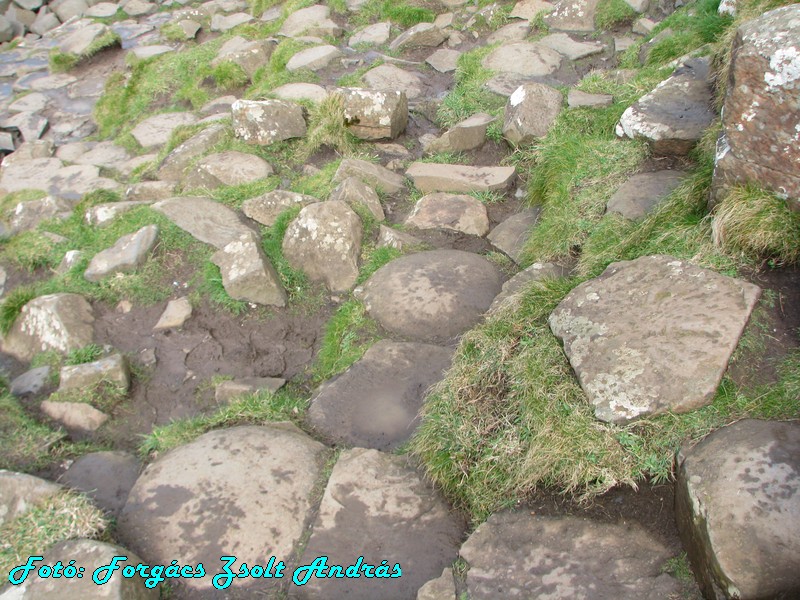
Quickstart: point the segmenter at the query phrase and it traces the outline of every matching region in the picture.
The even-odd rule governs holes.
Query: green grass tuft
[[[637,17],[637,13],[623,0],[601,0],[596,9],[595,20],[595,26],[602,31],[608,31],[618,26],[631,23]]]
[[[241,66],[230,61],[223,61],[212,68],[211,75],[215,80],[217,89],[226,91],[242,87],[249,82],[249,78]]]
[[[390,21],[399,27],[406,28],[424,22],[433,22],[436,16],[435,12],[424,6],[415,6],[413,2],[405,3],[398,3],[391,0],[369,0],[352,16],[351,23],[356,28],[379,21]]]
[[[309,117],[308,131],[304,141],[303,157],[307,159],[322,147],[328,147],[336,151],[338,155],[349,156],[355,154],[359,141],[351,134],[346,125],[344,100],[341,94],[332,93],[312,108]]]
[[[70,351],[67,355],[64,361],[65,365],[71,366],[93,362],[99,359],[104,353],[103,348],[96,344],[90,344],[81,348]]]
[[[6,295],[0,307],[0,331],[4,336],[8,334],[21,311],[23,307],[37,296],[34,290],[28,287],[17,287]]]
[[[377,328],[376,324],[367,314],[364,305],[356,300],[349,300],[340,306],[328,322],[322,342],[313,371],[314,375],[313,379],[317,382],[322,382],[343,371],[363,356],[370,346],[378,340]]]

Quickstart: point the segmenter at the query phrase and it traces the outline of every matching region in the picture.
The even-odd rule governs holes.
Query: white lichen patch
[[[770,68],[773,72],[767,72],[763,75],[769,91],[780,88],[784,88],[800,79],[800,50],[794,46],[777,49],[770,58]]]
[[[522,103],[525,100],[526,94],[524,86],[519,86],[513,93],[509,99],[510,105],[513,107],[515,107]]]

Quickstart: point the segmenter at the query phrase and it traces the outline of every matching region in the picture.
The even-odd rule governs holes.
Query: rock
[[[286,70],[290,72],[300,71],[304,69],[314,71],[320,70],[326,68],[333,60],[342,56],[342,52],[334,46],[330,45],[323,45],[309,48],[299,51],[290,58],[286,65]]]
[[[405,223],[419,229],[447,229],[473,235],[484,236],[489,230],[489,221],[485,206],[480,200],[468,195],[457,195],[438,192],[425,195],[418,201]]]
[[[312,507],[310,496],[318,478],[325,448],[290,423],[274,423],[264,426],[242,426],[213,431],[169,452],[147,467],[131,491],[119,521],[119,532],[153,564],[169,564],[172,557],[180,556],[182,564],[218,565],[220,556],[235,549],[237,560],[251,565],[265,565],[265,557],[275,556],[279,561],[289,557],[305,532],[305,521]],[[280,579],[244,579],[236,582],[238,592],[257,591],[267,593],[270,583],[281,583]],[[203,592],[214,594],[211,577],[180,580],[193,597]]]
[[[48,119],[39,114],[30,112],[21,112],[3,120],[1,126],[7,129],[15,129],[19,131],[24,141],[29,142],[35,141],[39,139],[48,127]]]
[[[707,58],[689,59],[674,72],[672,76],[660,84],[651,92],[641,98],[624,112],[616,128],[616,132],[619,137],[640,138],[647,140],[656,154],[666,154],[685,155],[700,138],[705,130],[712,122],[715,116],[711,108],[713,94],[708,81],[709,71],[709,62]]]
[[[486,41],[487,45],[524,41],[530,33],[531,27],[529,21],[517,21],[504,26],[489,35]]]
[[[60,264],[56,269],[56,273],[62,275],[67,273],[78,265],[84,256],[84,252],[77,250],[72,250],[66,252]]]
[[[512,18],[516,18],[533,21],[541,11],[548,13],[555,10],[555,6],[551,3],[541,0],[523,0],[517,2],[509,15]]]
[[[288,83],[273,89],[271,93],[280,99],[292,101],[303,100],[309,100],[315,103],[319,103],[327,97],[328,93],[323,87],[316,84],[304,83]]]
[[[723,135],[717,147],[714,177],[715,198],[721,198],[725,188],[735,183],[754,182],[789,200],[788,206],[800,212],[800,114],[797,109],[800,101],[800,6],[794,4],[767,13],[740,26],[733,44],[730,81],[727,90],[723,112]]]
[[[583,283],[570,292],[549,317],[550,330],[564,342],[564,349],[598,419],[618,424],[665,412],[683,413],[710,404],[760,291],[756,285],[721,275],[667,256],[644,256],[635,260],[610,264],[600,277]]]
[[[110,383],[127,391],[130,385],[130,374],[126,359],[119,352],[93,362],[74,365],[69,365],[61,367],[59,391],[78,389],[89,389],[102,382]]]
[[[591,32],[595,30],[594,21],[599,0],[560,0],[556,5],[555,10],[544,17],[544,21],[548,25],[550,30],[559,31]]]
[[[417,188],[425,194],[438,191],[454,192],[452,193],[503,190],[507,189],[515,178],[515,167],[476,167],[461,165],[415,162],[406,170],[406,175],[411,178]]]
[[[459,152],[473,150],[481,147],[485,142],[488,125],[495,121],[495,118],[485,113],[478,113],[458,123],[436,140],[428,144],[425,148],[425,153],[450,152]]]
[[[670,576],[661,573],[662,566],[671,556],[671,551],[640,527],[604,523],[573,517],[532,517],[528,511],[495,513],[473,533],[461,548],[460,553],[470,566],[465,578],[469,598],[476,600],[519,597],[564,599],[579,598],[610,598],[632,600],[641,598],[642,589],[654,598],[668,598],[680,593],[680,584]],[[521,568],[508,568],[508,565],[525,565]]]
[[[14,29],[10,21],[4,16],[0,15],[0,43],[10,41],[14,36]]]
[[[21,397],[37,395],[48,386],[50,377],[51,369],[48,365],[31,369],[15,378],[11,381],[9,391],[15,396]]]
[[[211,257],[211,261],[220,268],[223,286],[231,298],[259,304],[282,307],[286,305],[287,297],[279,276],[263,251],[255,233],[249,232],[230,242]]]
[[[159,331],[176,328],[181,328],[186,321],[192,314],[192,307],[188,297],[181,297],[181,298],[170,300],[153,329],[155,331]]]
[[[501,73],[510,73],[529,77],[550,75],[560,67],[562,60],[561,54],[542,44],[533,42],[515,42],[500,46],[488,54],[481,63],[483,67]]]
[[[8,106],[8,111],[13,112],[38,112],[44,110],[49,101],[49,97],[40,92],[32,92],[16,100]]]
[[[354,136],[365,140],[394,139],[407,128],[408,116],[408,105],[406,96],[402,91],[388,92],[347,88],[336,90],[343,98],[345,120],[349,130]]]
[[[570,108],[587,107],[605,107],[613,104],[613,98],[611,95],[601,94],[590,94],[574,89],[570,89],[568,93],[568,105]]]
[[[354,176],[360,179],[365,183],[389,195],[395,195],[405,189],[405,179],[401,176],[381,166],[359,159],[343,159],[334,176],[333,182],[338,183],[349,177]]]
[[[372,448],[384,451],[393,451],[412,435],[418,424],[418,415],[427,389],[442,379],[444,372],[451,365],[452,349],[425,344],[381,340],[371,347],[364,356],[339,376],[324,383],[312,398],[307,417],[307,422],[333,444],[338,445]]]
[[[201,188],[212,190],[222,186],[234,186],[254,182],[266,178],[274,173],[272,166],[263,159],[254,155],[231,150],[209,155],[198,161],[183,181],[183,189],[194,189]]]
[[[99,2],[88,9],[85,14],[86,16],[96,18],[109,18],[115,16],[119,8],[119,4],[112,2]]]
[[[607,211],[617,213],[629,219],[640,220],[653,211],[661,201],[667,197],[682,181],[686,177],[686,173],[682,171],[663,170],[655,172],[638,174],[633,176],[616,191],[607,204]]]
[[[579,60],[586,57],[603,52],[606,47],[600,42],[577,42],[564,33],[554,33],[543,38],[538,42],[548,47],[563,55],[570,60]]]
[[[76,164],[91,165],[108,168],[116,168],[121,164],[131,159],[131,157],[125,149],[111,142],[100,142],[95,144],[85,152],[73,160]]]
[[[361,44],[379,46],[384,44],[389,40],[391,28],[391,23],[387,22],[380,22],[368,26],[355,33],[350,39],[348,43],[348,47],[355,47]]]
[[[238,100],[232,104],[232,118],[235,135],[248,143],[262,145],[268,145],[274,142],[299,137],[306,136],[306,125],[302,106],[283,100],[270,100],[256,101]]]
[[[430,343],[447,343],[477,323],[501,288],[503,278],[496,266],[478,255],[457,250],[436,250],[407,255],[394,260],[380,268],[368,279],[359,295],[371,316],[390,332],[412,340]]]
[[[796,500],[800,491],[800,429],[797,422],[773,422],[747,419],[717,430],[692,447],[682,448],[679,454],[676,488],[676,522],[703,596],[710,598],[736,598],[747,599],[793,597],[800,589],[800,578],[796,558],[800,553],[800,506]]]
[[[166,216],[176,225],[197,239],[221,249],[244,234],[253,232],[242,221],[236,212],[229,208],[208,198],[196,197],[177,197],[158,202],[152,207]]]
[[[423,243],[413,236],[402,231],[400,231],[384,225],[380,225],[377,243],[377,247],[390,247],[399,250],[419,246]]]
[[[195,157],[207,151],[224,139],[226,132],[226,127],[220,123],[208,127],[197,133],[170,152],[163,161],[158,171],[158,176],[161,180],[172,181],[178,181],[183,178],[185,172]]]
[[[641,35],[646,36],[652,33],[658,23],[646,17],[642,17],[635,21],[632,27],[632,32]]]
[[[102,38],[113,33],[109,27],[101,23],[92,23],[64,37],[60,42],[58,47],[59,51],[77,56],[82,56],[95,44]]]
[[[52,8],[59,20],[63,23],[73,17],[78,17],[85,14],[89,7],[85,0],[66,0],[62,2],[50,4],[50,8]]]
[[[456,590],[452,568],[445,568],[441,576],[428,582],[418,590],[416,600],[451,600],[456,597]]]
[[[36,353],[52,350],[64,354],[92,343],[94,335],[93,327],[94,319],[92,308],[84,298],[78,294],[61,293],[42,296],[33,299],[24,306],[11,329],[2,342],[2,351],[28,363]]]
[[[42,222],[53,219],[62,220],[70,217],[74,207],[74,203],[64,199],[51,196],[46,196],[40,199],[24,201],[17,204],[9,220],[9,230],[13,234],[23,231],[33,230]]]
[[[737,0],[722,0],[719,5],[718,10],[718,14],[723,15],[729,15],[733,17],[736,16]]]
[[[404,93],[409,100],[419,98],[423,93],[425,86],[424,82],[418,74],[414,72],[410,72],[390,64],[383,64],[368,71],[363,78],[367,85],[373,89],[393,93],[399,91]]]
[[[632,8],[637,13],[641,14],[647,11],[650,0],[625,0],[626,4]]]
[[[252,79],[256,70],[268,62],[276,44],[268,40],[247,40],[240,36],[235,36],[224,43],[220,48],[211,64],[212,68],[224,62],[230,62],[237,65]]]
[[[335,200],[310,204],[302,209],[297,217],[286,230],[283,241],[283,253],[290,265],[305,272],[312,281],[323,281],[330,291],[335,292],[347,291],[354,285],[359,273],[358,262],[361,247],[362,231],[361,219],[343,202]]]
[[[175,51],[175,49],[170,46],[164,45],[149,45],[145,46],[138,46],[132,49],[131,52],[137,59],[142,61]]]
[[[269,227],[274,225],[279,215],[286,210],[296,206],[302,206],[320,201],[315,197],[284,190],[275,190],[257,197],[246,200],[242,206],[242,211],[247,217],[256,221],[261,224]]]
[[[356,177],[349,177],[341,182],[331,193],[328,200],[336,200],[344,202],[353,207],[360,205],[366,208],[376,220],[383,221],[385,217],[377,192],[368,186]]]
[[[228,31],[240,25],[251,22],[253,20],[252,16],[246,13],[241,12],[228,15],[214,14],[211,19],[211,31],[216,31],[223,32]]]
[[[123,236],[111,247],[96,254],[90,262],[84,274],[84,278],[92,282],[98,282],[109,275],[130,272],[136,269],[144,263],[155,244],[159,234],[157,225],[148,225],[134,233]]]
[[[176,112],[155,115],[144,120],[137,125],[131,132],[135,140],[145,149],[156,148],[166,143],[169,139],[174,129],[181,126],[186,126],[194,124],[197,119],[193,114],[186,112]]]
[[[556,279],[564,277],[568,275],[568,269],[552,263],[534,263],[520,272],[503,284],[501,293],[496,296],[487,312],[490,314],[498,310],[508,302],[512,302],[519,294],[523,292],[528,283],[545,279]]]
[[[614,37],[614,52],[619,53],[623,52],[635,44],[636,40],[632,37],[626,36],[620,37]]]
[[[198,33],[202,28],[201,23],[191,19],[182,19],[176,22],[178,26],[182,30],[185,40],[190,40],[195,39]]]
[[[456,70],[458,61],[462,53],[458,51],[450,49],[438,49],[424,61],[437,71],[443,73],[448,73]]]
[[[263,390],[267,390],[272,393],[275,393],[285,385],[286,380],[281,378],[265,377],[249,377],[238,379],[223,381],[216,386],[215,391],[215,401],[219,404],[229,403],[239,397],[246,395],[255,394]]]
[[[80,402],[57,402],[46,400],[39,405],[42,413],[69,431],[81,434],[91,433],[97,430],[109,419],[108,415],[86,403]]]
[[[563,98],[561,93],[555,89],[540,83],[531,83],[519,87],[510,97],[506,106],[503,130],[504,137],[514,145],[527,144],[544,137],[555,122],[562,108]]]
[[[339,37],[343,30],[329,18],[330,10],[327,6],[315,5],[292,12],[286,19],[280,29],[280,34],[289,37],[297,37],[304,34],[311,36],[324,37],[328,36],[335,37]]]
[[[378,565],[385,556],[391,571],[396,563],[401,565],[403,576],[393,579],[347,579],[311,578],[304,586],[293,589],[298,598],[350,598],[357,600],[380,598],[412,598],[423,584],[438,574],[455,559],[464,525],[449,509],[446,503],[430,490],[405,458],[361,448],[344,451],[334,467],[324,493],[308,544],[299,562],[308,566],[318,556],[327,556],[330,564],[346,566],[355,564],[361,556],[364,563]],[[387,547],[387,540],[391,540],[391,551]]]
[[[154,13],[159,7],[154,3],[143,0],[127,0],[121,7],[124,12],[129,16],[134,17],[139,17]]]
[[[53,483],[34,476],[4,470],[0,470],[0,526],[6,525],[27,512],[38,503],[61,492],[62,486]]]
[[[516,263],[520,264],[525,243],[531,231],[537,222],[541,211],[540,207],[525,209],[509,217],[493,229],[487,238],[499,250],[505,253]]]
[[[446,37],[444,33],[438,27],[432,23],[422,22],[411,27],[392,41],[389,47],[391,51],[397,51],[409,49],[428,47],[436,47],[445,41]]]
[[[98,507],[115,517],[119,515],[127,499],[129,493],[138,478],[141,465],[138,459],[133,455],[126,452],[116,451],[91,452],[78,458],[59,479],[67,486],[88,495]]]
[[[99,204],[89,208],[85,214],[85,220],[87,224],[99,227],[105,227],[111,224],[116,217],[134,208],[142,206],[146,206],[152,203],[148,201],[119,201],[121,202]]]

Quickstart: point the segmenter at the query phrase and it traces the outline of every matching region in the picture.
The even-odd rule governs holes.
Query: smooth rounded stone
[[[50,4],[50,5],[60,21],[63,23],[73,17],[83,16],[89,8],[88,3],[84,0],[64,0],[66,1]]]
[[[709,82],[709,61],[706,57],[687,60],[665,81],[661,83],[652,91],[641,98],[624,112],[616,128],[617,137],[644,138],[650,145],[654,153],[664,155],[685,155],[702,136],[715,117],[711,108],[713,92]]]
[[[431,343],[447,343],[479,322],[482,316],[501,289],[503,277],[495,265],[475,254],[453,250],[435,250],[403,256],[383,266],[370,277],[359,294],[371,316],[390,332],[412,340]]]
[[[525,40],[531,32],[531,27],[529,22],[525,21],[511,23],[502,27],[488,36],[486,41],[487,45],[516,42]]]
[[[409,49],[429,47],[436,47],[443,43],[447,37],[437,26],[432,23],[422,22],[411,27],[392,41],[389,47],[391,51],[397,51]]]
[[[81,402],[58,402],[46,400],[40,404],[40,412],[66,429],[71,433],[84,434],[95,432],[109,419],[110,416],[88,404]]]
[[[211,19],[210,27],[212,32],[226,32],[240,25],[253,21],[253,16],[249,14],[240,12],[229,15],[214,14]]]
[[[515,42],[498,47],[486,56],[481,63],[483,67],[497,72],[517,74],[528,77],[537,76],[546,76],[552,74],[561,66],[562,58],[561,54],[539,43],[533,42]]]
[[[600,42],[579,42],[574,40],[568,35],[564,33],[556,33],[546,36],[538,42],[556,51],[571,60],[579,60],[586,57],[603,52],[605,48],[604,44]]]
[[[309,100],[316,103],[323,101],[328,95],[327,89],[319,85],[308,83],[288,83],[274,89],[270,92],[279,99],[292,101],[303,100]]]
[[[119,202],[101,204],[90,207],[85,214],[84,218],[87,224],[99,227],[106,227],[110,225],[116,217],[135,208],[152,204],[152,201],[121,201]]]
[[[131,133],[136,141],[145,149],[156,148],[166,143],[169,139],[173,131],[178,127],[192,125],[198,120],[192,113],[184,112],[174,112],[155,115],[144,120],[134,127]]]
[[[682,448],[678,456],[678,470],[676,486],[676,521],[701,591],[706,598],[737,598],[746,599],[795,597],[800,589],[800,573],[797,568],[797,558],[800,554],[800,503],[796,500],[800,494],[800,427],[797,422],[773,422],[747,419],[717,430],[695,445]]]
[[[496,296],[487,312],[490,314],[500,309],[505,305],[514,301],[530,282],[546,279],[559,279],[567,276],[570,270],[554,263],[537,263],[531,265],[504,283],[502,289],[501,293]]]
[[[407,128],[408,116],[408,104],[406,95],[401,91],[392,92],[349,88],[338,88],[337,93],[343,98],[345,122],[349,131],[356,137],[366,140],[394,139]]]
[[[48,365],[31,369],[15,378],[11,381],[9,390],[12,395],[20,397],[29,396],[36,396],[46,388],[49,384],[51,369]]]
[[[69,218],[72,214],[75,203],[51,196],[46,196],[40,199],[21,202],[15,206],[8,223],[10,233],[33,230],[41,223],[48,220],[63,220]]]
[[[333,444],[377,449],[388,452],[395,449],[412,435],[419,422],[418,413],[423,403],[425,393],[428,388],[441,380],[452,359],[452,349],[425,344],[381,340],[371,347],[364,356],[339,376],[324,383],[312,398],[306,421]]]
[[[533,517],[528,511],[495,513],[473,533],[460,549],[460,556],[470,564],[465,579],[470,600],[487,600],[497,598],[547,598],[569,600],[577,598],[607,598],[640,600],[645,589],[647,597],[666,598],[680,595],[680,583],[662,571],[662,566],[671,556],[670,550],[640,527],[596,522],[575,517]]]
[[[335,598],[349,598],[355,600],[372,600],[376,598],[414,598],[418,589],[452,563],[456,557],[465,526],[435,492],[429,488],[406,458],[382,453],[376,450],[357,448],[344,451],[334,467],[324,493],[308,544],[299,562],[309,566],[317,556],[328,556],[328,564],[347,566],[356,564],[360,556],[365,564],[378,565],[385,559],[391,572],[396,563],[401,566],[403,576],[389,579],[349,578],[312,578],[302,587],[292,588],[293,595],[300,599]]]
[[[36,353],[52,350],[64,354],[92,343],[94,338],[94,317],[91,305],[80,294],[60,293],[36,297],[27,303],[21,310],[10,331],[2,340],[2,351],[28,363]]]
[[[105,141],[98,143],[81,155],[75,158],[72,162],[83,165],[94,165],[99,167],[114,168],[119,164],[128,161],[133,157],[122,147],[110,141]]]
[[[248,40],[240,36],[235,36],[224,43],[211,63],[212,67],[225,62],[231,62],[239,66],[251,79],[260,67],[267,63],[276,45],[272,40]]]
[[[106,2],[99,2],[86,11],[85,15],[89,17],[100,18],[109,18],[115,16],[119,7],[118,3]]]
[[[59,391],[74,389],[88,389],[102,382],[107,382],[126,390],[130,387],[130,373],[126,359],[119,352],[92,362],[75,365],[66,365],[61,368],[60,377]]]
[[[546,136],[562,110],[563,98],[562,93],[555,89],[540,83],[529,83],[518,88],[510,97],[506,105],[503,132],[504,137],[513,144],[517,145],[531,143]]]
[[[282,245],[285,258],[294,268],[302,270],[313,281],[322,281],[331,292],[338,292],[349,290],[355,283],[359,273],[358,264],[361,249],[362,231],[361,219],[346,203],[335,200],[310,204],[304,207],[286,230]]]
[[[384,221],[385,214],[378,195],[376,191],[356,177],[349,177],[340,183],[331,193],[327,200],[338,200],[346,203],[351,206],[355,206],[360,205],[364,207],[379,221]]]
[[[606,107],[613,104],[613,98],[611,95],[603,94],[590,94],[574,89],[570,89],[568,93],[568,105],[570,108],[587,107]]]
[[[516,172],[514,167],[478,167],[440,163],[429,163],[415,162],[410,165],[406,172],[407,177],[411,178],[417,188],[425,194],[440,191],[458,193],[464,193],[480,191],[497,191],[507,189],[515,179]]]
[[[242,212],[249,218],[268,227],[273,226],[281,213],[296,206],[303,206],[320,201],[315,197],[284,190],[275,190],[247,200],[242,205]]]
[[[75,460],[59,480],[65,485],[88,495],[100,509],[114,516],[118,516],[126,501],[129,493],[138,478],[141,465],[138,459],[133,455],[126,452],[116,451],[91,452]]]
[[[753,284],[721,275],[668,256],[644,256],[635,260],[613,263],[600,276],[574,288],[549,316],[550,329],[563,341],[565,351],[597,418],[605,422],[622,423],[665,412],[684,413],[710,404],[761,290]]]
[[[249,183],[263,179],[275,173],[272,166],[263,159],[255,155],[234,151],[226,151],[221,153],[211,154],[200,160],[183,180],[183,189],[191,189],[202,188],[211,190],[224,186],[234,186]]]
[[[260,240],[254,232],[249,232],[230,242],[211,257],[211,261],[220,268],[223,286],[231,298],[257,304],[282,307],[287,304],[287,297],[279,276],[261,248]]]
[[[91,282],[98,282],[109,275],[130,272],[136,269],[144,263],[155,244],[158,237],[158,227],[154,225],[148,225],[134,233],[123,236],[111,247],[98,253],[93,257],[84,273],[84,278]]]
[[[219,565],[220,555],[235,552],[239,562],[264,565],[264,557],[275,556],[281,561],[290,556],[303,535],[315,484],[320,476],[325,447],[289,423],[273,423],[265,426],[243,426],[213,431],[167,453],[146,468],[131,491],[119,521],[120,533],[153,564],[168,564],[175,557],[181,557],[182,564]],[[193,596],[203,592],[214,593],[211,577],[181,580],[181,585]],[[262,594],[269,590],[269,585],[280,581],[265,579],[244,579],[236,582],[238,592],[257,589]]]
[[[157,4],[143,0],[127,0],[121,7],[122,11],[126,13],[128,16],[135,17],[142,17],[154,13],[158,9]]]
[[[286,69],[291,72],[297,71],[305,69],[315,71],[326,68],[333,60],[342,56],[342,52],[334,46],[330,45],[323,45],[302,50],[293,55],[286,64]]]
[[[497,119],[485,113],[478,113],[458,123],[440,137],[427,144],[423,144],[425,153],[431,154],[439,152],[459,152],[473,150],[479,148],[485,143],[488,126]]]
[[[10,112],[36,112],[44,110],[50,100],[45,94],[38,92],[33,92],[16,100],[7,107]]]
[[[383,64],[368,71],[362,78],[370,88],[381,91],[392,92],[400,91],[405,93],[406,97],[410,100],[418,98],[423,94],[424,84],[420,76],[416,73],[410,72],[390,64]]]
[[[607,204],[607,212],[617,213],[628,219],[635,220],[640,220],[655,210],[658,204],[680,185],[687,174],[683,171],[663,170],[659,171],[634,175],[619,188],[615,192]]]
[[[243,234],[252,233],[251,229],[246,226],[235,211],[211,199],[202,197],[176,197],[154,203],[153,209],[163,214],[179,227],[200,241],[210,244],[219,249],[223,248],[229,243],[238,239]]]
[[[210,115],[220,113],[226,113],[230,112],[232,104],[238,99],[232,95],[226,95],[209,101],[209,102],[203,105],[199,111],[201,115]]]
[[[462,53],[458,51],[450,49],[438,49],[424,61],[440,73],[448,73],[456,70],[458,61]]]
[[[422,242],[413,236],[402,231],[400,231],[384,225],[380,225],[377,243],[377,247],[390,247],[399,250],[420,246]]]
[[[247,377],[220,382],[215,388],[215,400],[218,404],[229,403],[237,398],[247,395],[256,394],[265,390],[273,394],[280,390],[285,384],[286,380],[281,378],[267,377]]]
[[[544,17],[545,22],[551,31],[593,32],[595,28],[594,22],[598,4],[601,0],[563,0],[555,4],[555,10]]]
[[[327,6],[319,5],[316,5],[295,11],[288,16],[282,25],[279,33],[287,37],[297,37],[304,34],[322,37],[329,36],[338,37],[342,32],[340,27],[330,20],[330,10]]]
[[[39,139],[47,128],[48,124],[48,119],[38,113],[30,112],[20,112],[2,121],[0,126],[10,129],[17,129],[20,133],[24,141],[34,141]]]
[[[480,200],[468,195],[458,195],[438,192],[422,196],[404,223],[419,229],[447,229],[473,235],[484,236],[489,230],[489,221],[485,206]]]
[[[153,45],[137,46],[129,51],[139,60],[147,60],[151,58],[175,51],[175,48],[166,45],[158,44]]]
[[[405,190],[405,180],[402,176],[395,173],[386,168],[376,164],[359,159],[343,159],[333,178],[333,183],[340,183],[349,177],[354,176],[360,179],[368,185],[373,187],[377,190],[390,195],[395,195]]]
[[[222,141],[226,134],[226,127],[220,123],[208,127],[197,133],[171,151],[164,159],[158,171],[158,175],[161,180],[176,182],[183,178],[187,169],[195,158],[207,151],[218,143]]]
[[[268,145],[274,142],[299,137],[306,136],[306,124],[302,106],[285,100],[267,100],[259,101],[237,100],[231,107],[234,132],[236,136],[251,144]]]
[[[554,5],[544,0],[522,0],[517,2],[509,15],[512,18],[516,18],[529,21],[533,21],[541,11],[550,12],[556,9]]]
[[[379,46],[384,44],[390,39],[391,26],[391,22],[380,22],[368,26],[355,33],[350,39],[348,43],[348,47],[355,47],[361,44]]]
[[[0,469],[0,527],[24,514],[39,502],[57,494],[63,490],[62,486],[34,476]]]
[[[4,16],[0,15],[0,43],[7,42],[12,40],[14,36],[14,28],[11,22]]]
[[[533,227],[537,224],[541,210],[539,206],[525,209],[509,217],[495,227],[487,237],[494,247],[508,255],[516,264],[520,263],[525,243]]]

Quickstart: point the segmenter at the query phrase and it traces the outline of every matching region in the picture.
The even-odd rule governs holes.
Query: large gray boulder
[[[175,197],[155,203],[153,209],[163,214],[179,227],[200,241],[210,244],[219,249],[223,248],[232,241],[238,240],[241,235],[251,233],[251,229],[245,225],[237,213],[228,207],[208,198],[200,197]]]
[[[503,136],[513,144],[527,144],[545,136],[553,125],[562,108],[563,100],[562,94],[557,90],[546,85],[538,83],[531,83],[519,87],[509,98],[506,106],[503,129]]]
[[[251,144],[267,145],[277,141],[306,136],[306,125],[302,105],[283,100],[267,100],[259,101],[237,100],[231,107],[234,132],[236,136]]]
[[[254,232],[248,232],[231,241],[211,257],[211,261],[220,268],[223,286],[231,298],[259,304],[283,307],[287,302],[287,297],[278,274],[262,249],[258,238]]]
[[[111,247],[100,252],[93,257],[84,273],[84,278],[92,282],[97,282],[112,274],[125,273],[135,270],[144,263],[155,245],[159,233],[157,225],[147,225],[134,233],[123,236]]]
[[[60,481],[70,488],[75,489],[89,496],[98,507],[114,516],[118,516],[126,501],[129,493],[138,478],[141,466],[140,462],[134,455],[120,451],[102,451],[86,454],[76,459],[61,477]]]
[[[408,105],[406,95],[401,91],[387,92],[381,91],[343,88],[337,91],[343,98],[346,123],[350,132],[358,138],[367,140],[394,139],[405,130],[408,120]]]
[[[643,417],[667,412],[684,413],[706,405],[712,401],[728,362],[760,293],[760,289],[753,284],[721,275],[668,256],[644,256],[635,260],[613,263],[600,276],[573,289],[549,316],[552,332],[564,342],[564,349],[598,419],[615,423],[624,423]]]
[[[410,165],[406,172],[407,176],[412,179],[415,186],[424,193],[439,192],[465,193],[479,191],[500,191],[509,188],[516,176],[516,171],[514,167],[493,166],[472,166],[441,163],[431,163],[415,162]]]

